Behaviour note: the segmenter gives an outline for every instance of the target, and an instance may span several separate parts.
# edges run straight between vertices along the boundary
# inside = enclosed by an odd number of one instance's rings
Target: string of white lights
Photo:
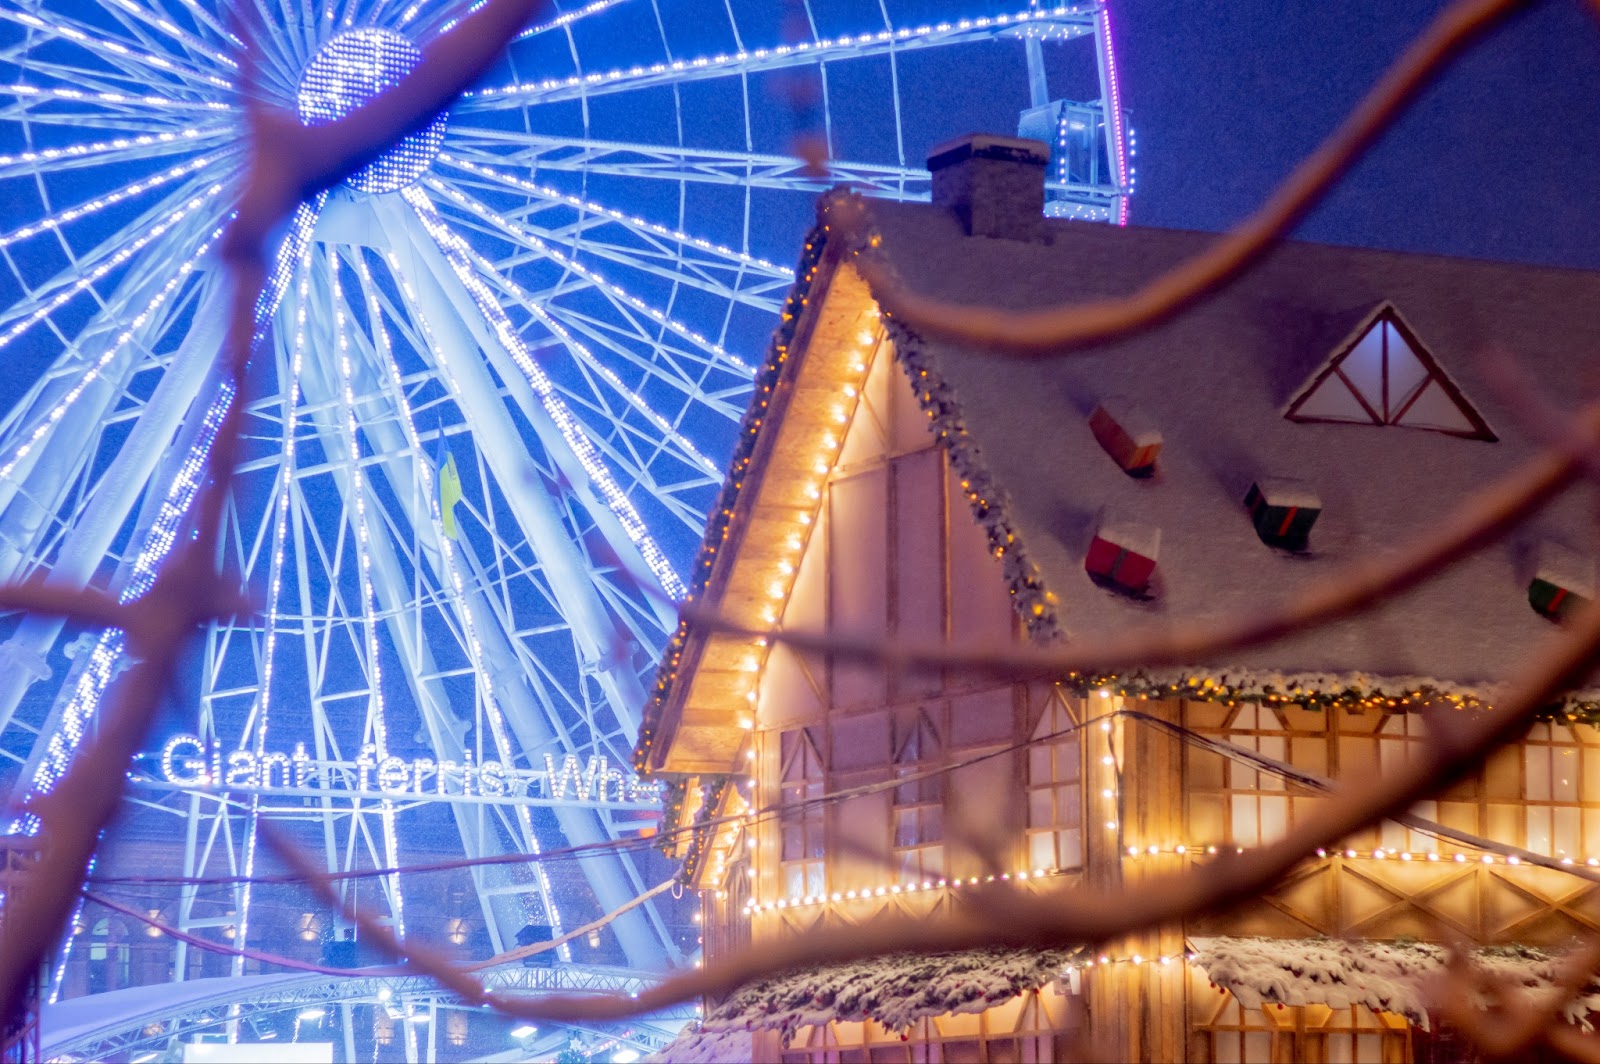
[[[191,128],[180,131],[170,131],[75,144],[67,146],[30,150],[12,154],[0,154],[0,176],[9,176],[4,169],[20,166],[31,168],[39,163],[88,158],[99,155],[145,154],[144,149],[162,147],[181,150],[225,135],[228,131],[221,126]]]
[[[159,567],[176,542],[181,525],[204,481],[211,448],[236,394],[232,380],[223,379],[200,424],[197,437],[166,494],[147,533],[119,601],[128,603],[144,595],[154,583]],[[36,771],[30,795],[51,793],[68,766],[125,652],[125,632],[110,627],[101,633]],[[51,1000],[56,1000],[80,928],[75,918],[62,949],[52,983]],[[173,286],[191,271],[222,231],[220,226],[180,271],[180,275],[168,283]],[[36,834],[40,824],[31,813],[12,821],[9,831]],[[275,307],[282,296],[281,288],[263,300]],[[285,276],[280,269],[274,277]]]
[[[106,37],[91,34],[66,21],[60,12],[54,12],[50,23],[27,11],[6,11],[3,16],[31,29],[73,42],[91,52],[102,55],[106,54],[138,63],[188,79],[197,80],[226,91],[232,91],[232,84],[221,77],[178,64],[167,56],[130,47],[125,43]]]
[[[1014,13],[949,21],[835,37],[695,58],[615,69],[603,72],[479,89],[463,94],[463,99],[502,99],[532,96],[557,90],[608,85],[634,78],[672,73],[742,68],[753,62],[796,55],[809,55],[872,45],[902,44],[971,30],[1044,23],[1063,18],[1091,14],[1093,7],[1065,4],[1054,8],[1037,8]]]
[[[601,458],[577,418],[571,413],[547,376],[533,360],[501,306],[472,267],[469,250],[462,239],[448,228],[423,192],[414,186],[401,192],[446,258],[457,278],[527,378],[546,411],[601,496],[670,598],[681,602],[688,590]]]
[[[48,231],[59,231],[61,227],[194,173],[217,161],[220,156],[211,155],[199,157],[142,180],[129,184],[109,194],[60,211],[6,234],[0,234],[0,250]]]
[[[266,756],[271,706],[272,684],[280,620],[280,608],[289,512],[297,460],[296,435],[307,332],[312,248],[307,240],[299,249],[293,260],[299,263],[298,305],[295,309],[295,330],[291,350],[285,408],[282,415],[284,454],[275,518],[266,613],[266,628],[254,723],[257,763]],[[244,883],[241,889],[237,942],[248,943],[252,880],[258,848],[261,796],[252,793],[244,853]],[[234,975],[242,974],[242,956],[234,959]],[[279,257],[280,262],[294,249],[287,243]]]
[[[773,280],[793,278],[794,270],[757,256],[644,219],[524,178],[441,151],[439,160],[479,176],[488,178],[515,189],[560,202],[586,212],[611,219],[636,230],[640,230],[733,260],[771,275]]]
[[[107,0],[112,4],[150,26],[159,29],[174,41],[189,50],[203,55],[228,68],[238,70],[238,64],[225,49],[220,49],[189,32],[161,13],[152,5],[131,0]],[[237,37],[216,24],[212,14],[190,0],[180,0],[181,4],[191,12],[197,24],[208,25],[234,48],[242,48],[243,44]]]
[[[708,474],[720,478],[723,472],[720,466],[701,453],[695,444],[650,406],[644,398],[626,385],[616,373],[597,358],[589,347],[579,340],[545,308],[541,306],[510,277],[494,273],[492,265],[475,252],[471,252],[472,260],[479,270],[494,277],[496,283],[503,287],[530,313],[555,334],[594,371],[600,374],[627,403],[648,420],[653,427],[682,449],[690,460]]]
[[[402,427],[415,458],[415,466],[428,504],[435,538],[439,546],[445,575],[453,593],[474,676],[497,750],[503,764],[513,764],[513,749],[483,652],[453,542],[445,535],[439,495],[432,470],[424,454],[412,407],[402,384],[389,333],[385,327],[368,267],[363,259],[360,266],[369,301],[369,316],[374,324],[380,358],[401,415]],[[401,288],[428,349],[435,351],[438,347],[409,280],[401,269],[397,258],[392,250],[386,254],[389,269]],[[550,881],[541,861],[534,864],[554,932],[561,935],[561,919]],[[528,808],[518,805],[518,819],[531,852],[537,857],[542,851]],[[437,364],[451,395],[460,395],[459,388],[442,363]],[[563,960],[571,961],[570,946],[559,947]]]
[[[701,347],[743,374],[754,374],[752,367],[725,349],[720,344],[689,328],[572,257],[552,247],[530,229],[505,217],[452,185],[431,177],[425,180],[429,188],[451,199],[464,208],[510,235],[514,236],[558,264],[584,278],[611,298],[620,300],[637,311],[646,315],[681,339]]]
[[[48,414],[0,467],[0,480],[8,477],[44,437],[66,414],[89,386],[94,383],[165,302],[193,272],[223,231],[219,226],[178,269],[149,302],[144,309],[134,316],[94,363],[86,369],[74,386],[60,398]]]
[[[559,15],[554,18],[530,27],[513,39],[517,41],[525,40],[543,33],[562,28],[580,20],[602,12],[628,0],[594,0],[582,7]],[[465,16],[451,17],[436,30],[436,36],[442,36],[455,28]],[[414,18],[421,5],[413,4],[408,10],[402,25]],[[472,15],[483,6],[486,0],[475,0],[466,15]]]
[[[349,503],[354,516],[358,562],[357,569],[366,657],[365,667],[370,703],[369,720],[380,765],[389,758],[388,724],[383,693],[376,599],[372,576],[371,537],[367,511],[367,489],[362,468],[348,318],[341,280],[342,261],[340,255],[330,249],[327,262],[343,405],[343,424],[349,464]],[[395,805],[390,799],[382,800],[380,817],[387,859],[391,867],[399,866],[398,840],[395,828]],[[395,929],[402,940],[405,933],[401,885],[397,874],[390,877],[388,884]]]
[[[93,91],[62,87],[48,87],[17,83],[0,86],[0,92],[18,97],[53,101],[88,102],[111,106],[142,106],[164,111],[197,111],[229,113],[236,110],[235,105],[219,100],[185,100],[159,95],[141,95],[104,91]]]
[[[213,185],[155,224],[143,234],[126,244],[72,283],[65,286],[42,305],[0,333],[0,350],[4,348],[34,325],[41,321],[116,268],[124,264],[146,246],[170,230],[179,222],[217,196],[224,187],[220,182]]]

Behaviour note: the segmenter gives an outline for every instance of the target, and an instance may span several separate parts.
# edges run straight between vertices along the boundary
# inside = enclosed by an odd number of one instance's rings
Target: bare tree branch
[[[1266,644],[1304,630],[1374,608],[1389,597],[1407,591],[1501,537],[1574,482],[1589,451],[1600,444],[1600,404],[1594,404],[1573,419],[1570,432],[1555,434],[1556,447],[1494,482],[1435,523],[1427,534],[1392,556],[1354,564],[1329,577],[1278,610],[1240,618],[1062,648],[1014,643],[957,645],[940,642],[915,642],[869,635],[744,626],[696,604],[684,607],[683,615],[690,623],[707,629],[784,643],[799,651],[832,655],[843,661],[877,663],[891,669],[952,668],[1004,677],[1062,676],[1074,672],[1177,665],[1217,658],[1221,654]]]

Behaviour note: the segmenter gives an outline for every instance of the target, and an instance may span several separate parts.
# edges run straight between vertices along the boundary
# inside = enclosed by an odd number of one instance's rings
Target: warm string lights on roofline
[[[800,56],[825,59],[828,52],[875,46],[903,45],[968,31],[1012,27],[1023,31],[1045,29],[1029,35],[1038,37],[1077,36],[1082,32],[1075,26],[1054,33],[1048,24],[1063,19],[1091,17],[1093,5],[1063,5],[1052,8],[1037,7],[1014,13],[955,20],[820,39],[681,60],[615,69],[610,71],[479,89],[463,94],[463,100],[513,97],[615,84],[626,80],[665,74],[711,70]]]
[[[545,410],[597,490],[667,594],[674,601],[684,601],[688,590],[630,501],[603,462],[581,423],[574,417],[550,380],[531,357],[497,300],[473,268],[465,242],[446,226],[421,189],[410,187],[400,191],[450,265],[456,277],[530,383]]]
[[[493,684],[491,670],[485,666],[483,649],[453,541],[445,535],[435,475],[425,457],[409,396],[401,385],[401,374],[377,298],[377,291],[365,262],[361,260],[361,269],[382,372],[387,375],[401,414],[401,425],[413,454],[428,506],[434,541],[438,544],[447,581],[454,594],[458,619],[466,638],[469,659],[491,733],[504,764],[513,763],[510,738]],[[386,251],[386,261],[429,350],[439,349],[413,286],[401,268],[395,251]],[[563,923],[543,861],[534,863],[551,926],[559,936]],[[517,817],[530,851],[537,857],[542,850],[528,807],[518,804]],[[450,394],[459,398],[459,386],[441,361],[437,366]],[[557,949],[563,961],[571,961],[570,945],[564,944]]]
[[[1019,868],[1013,871],[980,876],[940,878],[909,882],[889,882],[870,887],[812,895],[792,896],[760,902],[747,902],[742,911],[746,915],[857,901],[876,901],[880,899],[940,892],[952,892],[1005,884],[1035,882],[1077,874],[1077,870],[1065,870],[1053,868]]]

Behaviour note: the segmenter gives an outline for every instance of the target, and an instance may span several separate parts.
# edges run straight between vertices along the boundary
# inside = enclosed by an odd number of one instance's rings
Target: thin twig
[[[1323,580],[1281,608],[1238,619],[1136,634],[1099,643],[1087,642],[1064,648],[1014,643],[957,645],[807,630],[756,628],[736,623],[705,607],[685,606],[684,618],[709,630],[780,642],[802,652],[832,655],[839,661],[880,664],[889,669],[948,668],[1012,679],[1188,664],[1263,644],[1376,607],[1386,599],[1410,590],[1454,563],[1500,538],[1569,486],[1580,474],[1580,457],[1600,443],[1600,403],[1581,411],[1557,448],[1540,455],[1486,487],[1432,525],[1427,533],[1391,557],[1353,564]]]
[[[1592,666],[1600,640],[1600,606],[1581,609],[1563,638],[1538,656],[1498,709],[1461,721],[1461,745],[1445,750],[1435,748],[1396,771],[1369,774],[1346,782],[1331,798],[1315,807],[1290,837],[1236,856],[1229,854],[1192,870],[1149,878],[1132,890],[1073,889],[1032,895],[1014,891],[1007,904],[957,912],[939,920],[882,917],[858,926],[813,928],[806,936],[765,943],[698,971],[681,974],[632,998],[616,995],[594,998],[560,996],[531,1001],[501,1001],[504,1010],[525,1018],[620,1019],[699,997],[717,997],[771,971],[852,961],[895,952],[946,952],[1002,944],[1041,948],[1097,945],[1133,932],[1228,908],[1263,891],[1318,848],[1329,848],[1356,831],[1393,816],[1476,769],[1496,747],[1515,738],[1538,711],[1553,701]]]

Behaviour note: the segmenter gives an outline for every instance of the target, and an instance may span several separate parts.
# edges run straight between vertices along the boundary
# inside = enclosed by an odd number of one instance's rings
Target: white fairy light
[[[298,263],[301,274],[289,371],[289,386],[283,415],[285,450],[283,471],[274,529],[267,604],[266,628],[256,710],[253,714],[256,731],[255,752],[258,759],[265,758],[270,721],[273,668],[276,651],[291,487],[297,463],[295,441],[307,331],[311,259],[309,241],[295,238],[305,227],[304,217],[297,214],[295,227],[278,256],[274,277],[285,268],[285,260]],[[244,857],[244,881],[239,909],[239,940],[247,943],[255,862],[258,847],[261,794],[251,794],[250,817]],[[242,956],[234,959],[235,975],[242,973]],[[258,312],[257,322],[263,327],[267,318]],[[269,283],[262,296],[276,287]],[[164,754],[163,771],[167,768]]]
[[[96,37],[60,20],[48,22],[26,11],[14,11],[7,16],[15,22],[78,44],[91,51],[110,54],[137,62],[166,72],[201,81],[225,91],[231,91],[234,86],[226,79],[177,64],[165,56],[132,48],[122,42],[106,37]]]
[[[389,758],[388,730],[383,692],[378,633],[378,607],[373,586],[369,523],[366,504],[367,490],[362,469],[347,313],[340,279],[341,258],[331,251],[328,258],[336,346],[343,403],[343,421],[349,465],[349,492],[353,502],[358,562],[358,577],[366,655],[365,670],[371,705],[369,714],[378,761]],[[393,868],[399,865],[398,839],[395,828],[396,811],[392,800],[384,798],[380,814],[387,859]],[[390,876],[389,893],[397,934],[404,936],[403,900],[398,872]]]
[[[297,108],[301,121],[308,125],[322,125],[344,117],[386,89],[398,84],[421,60],[422,54],[413,42],[390,29],[364,28],[341,33],[324,43],[306,67],[298,87]],[[447,119],[441,112],[422,128],[406,136],[398,144],[346,179],[346,183],[363,193],[376,194],[395,191],[411,185],[430,167],[444,139]]]
[[[453,155],[446,151],[440,151],[439,160],[480,176],[492,179],[519,190],[557,201],[591,214],[609,218],[632,228],[644,230],[672,241],[711,252],[772,274],[775,279],[793,277],[793,269],[730,247],[704,239],[586,199]]]
[[[40,149],[11,154],[0,154],[0,168],[91,157],[96,155],[121,153],[149,147],[181,145],[186,148],[195,142],[214,139],[227,132],[224,127],[202,129],[194,128],[183,130],[116,138],[61,147]]]
[[[496,281],[514,296],[520,304],[583,359],[586,365],[599,374],[621,395],[626,402],[649,421],[654,428],[680,447],[693,462],[710,475],[720,479],[723,474],[722,468],[705,455],[681,432],[651,407],[645,399],[625,384],[617,374],[597,358],[592,351],[509,277],[496,276]],[[493,268],[469,248],[467,252],[478,269],[487,272]],[[744,365],[724,352],[724,356],[742,369]],[[570,265],[563,256],[551,256],[564,265]],[[430,187],[444,188],[429,181]]]
[[[113,106],[144,106],[161,110],[184,111],[230,112],[237,110],[231,103],[215,100],[196,101],[157,95],[141,95],[104,91],[90,91],[64,87],[48,87],[17,83],[0,86],[0,93],[26,98],[61,101],[98,103]]]
[[[823,63],[838,53],[873,46],[934,43],[934,39],[978,29],[1028,23],[1044,24],[1063,18],[1085,18],[1093,9],[1087,6],[1063,5],[1052,9],[1036,8],[1012,14],[931,24],[806,41],[764,49],[742,49],[732,52],[572,76],[517,83],[465,92],[463,100],[529,97],[607,85],[688,71],[737,72],[770,58],[801,54]],[[1058,27],[1059,32],[1031,34],[1041,38],[1078,36],[1082,31],[1074,27]]]

